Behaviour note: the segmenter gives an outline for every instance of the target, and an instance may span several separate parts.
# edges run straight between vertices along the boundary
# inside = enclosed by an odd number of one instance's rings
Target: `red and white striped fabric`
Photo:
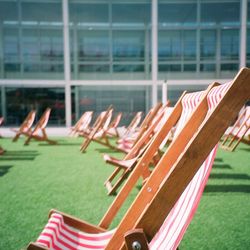
[[[80,123],[81,123],[79,127],[80,132],[81,131],[85,131],[89,126],[92,119],[93,113],[92,111],[86,111],[84,114]]]
[[[109,125],[111,121],[113,111],[111,110],[110,110],[103,125],[101,129],[96,133],[95,134],[93,138],[97,139],[102,137],[107,130]],[[105,114],[101,117],[103,118],[103,117]]]
[[[182,111],[181,116],[176,127],[173,140],[174,140],[182,129],[186,122],[189,118],[194,110],[197,106],[205,92],[204,91],[200,91],[200,92],[189,93],[184,96],[182,100]]]
[[[115,230],[109,231],[103,233],[95,234],[90,234],[79,231],[65,224],[62,215],[55,213],[51,215],[51,216],[47,224],[37,240],[37,244],[52,250],[81,250],[92,249],[99,250],[104,249],[107,244],[112,236]]]
[[[158,232],[155,236],[150,243],[150,250],[161,249],[168,250],[177,248],[183,236],[195,213],[199,203],[202,194],[208,179],[213,164],[217,149],[217,144],[202,165],[177,202],[165,220],[163,224]],[[213,110],[224,95],[230,85],[230,83],[213,88],[209,93],[207,98],[209,107],[208,116],[212,110]]]
[[[111,156],[107,154],[105,154],[104,153],[103,158],[105,161],[105,162],[109,163],[129,169],[130,168],[134,165],[138,158],[138,157],[133,158],[131,159],[125,160],[121,160]]]

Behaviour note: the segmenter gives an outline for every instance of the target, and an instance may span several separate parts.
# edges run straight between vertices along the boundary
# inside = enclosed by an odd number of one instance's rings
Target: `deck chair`
[[[80,148],[81,153],[85,152],[90,143],[96,139],[94,138],[100,138],[98,137],[104,133],[102,132],[107,130],[111,120],[113,111],[112,105],[110,105],[106,111],[101,112],[101,113],[96,120],[91,130],[87,133],[86,132],[81,134],[81,135],[85,137],[85,139],[82,144]]]
[[[47,108],[42,115],[32,131],[30,131],[23,133],[23,134],[27,136],[27,138],[24,144],[24,145],[28,145],[32,138],[33,139],[40,141],[45,141],[49,143],[50,144],[56,144],[57,142],[48,138],[45,128],[46,128],[48,121],[50,116],[51,110],[50,108]]]
[[[32,110],[28,113],[27,117],[26,117],[18,130],[12,129],[16,134],[12,140],[14,142],[16,142],[19,138],[20,136],[31,132],[32,130],[32,126],[34,122],[36,113],[36,111]]]
[[[98,133],[96,133],[92,139],[94,141],[100,144],[116,150],[117,149],[116,146],[112,145],[111,141],[110,143],[110,138],[112,137],[116,137],[118,136],[118,132],[117,128],[122,117],[122,113],[120,112],[117,114],[111,122],[110,121],[112,114],[112,112],[111,112],[102,129],[99,130]]]
[[[241,70],[235,79],[230,83],[212,89],[207,98],[208,102],[198,106],[189,119],[186,124],[169,147],[132,204],[116,229],[109,231],[99,226],[92,225],[74,217],[58,211],[52,210],[50,214],[50,218],[48,223],[39,237],[36,243],[30,243],[28,250],[41,249],[104,249],[108,250],[121,249],[175,249],[179,244],[196,210],[211,169],[213,159],[215,158],[216,145],[230,123],[236,116],[240,109],[250,97],[250,70],[245,68]]]
[[[171,113],[167,118],[165,122],[161,125],[159,131],[149,143],[148,147],[132,170],[127,181],[121,189],[111,205],[102,219],[100,223],[100,226],[107,228],[110,224],[116,215],[135,185],[141,176],[144,180],[150,176],[149,166],[154,156],[160,148],[160,149],[166,144],[167,140],[171,134],[171,128],[177,123],[174,138],[175,139],[183,128],[187,121],[194,111],[196,107],[204,105],[207,101],[206,99],[207,95],[210,91],[217,83],[213,83],[215,84],[210,85],[206,91],[195,92],[193,93],[188,93],[184,92],[176,104]],[[161,157],[157,160],[159,161]]]
[[[117,190],[126,179],[132,170],[138,160],[146,149],[154,135],[160,128],[170,114],[169,113],[168,107],[164,107],[159,113],[155,119],[149,127],[138,141],[131,149],[127,155],[121,160],[104,153],[103,157],[106,163],[113,165],[115,168],[114,170],[104,183],[104,185],[107,189],[109,195],[115,194]],[[147,179],[148,171],[142,173],[143,177]],[[156,158],[160,152],[156,152]],[[155,161],[154,157],[151,161]]]
[[[149,127],[152,122],[157,115],[158,111],[160,111],[162,107],[162,103],[158,102],[153,108],[152,107],[144,119],[139,128],[138,131],[131,136],[125,138],[124,136],[122,139],[118,140],[118,143],[117,150],[121,151],[125,153],[128,153],[134,145],[138,142],[145,132]]]
[[[247,107],[244,107],[237,120],[233,126],[229,131],[229,132],[225,137],[223,141],[220,146],[222,147],[220,148],[230,151],[234,151],[239,144],[241,142],[250,145],[250,134],[246,137],[245,137],[250,129],[250,106],[245,106]]]
[[[87,111],[83,113],[83,114],[73,127],[71,129],[69,133],[70,136],[77,136],[80,132],[82,133],[89,130],[90,123],[92,119],[93,113],[93,111]]]
[[[140,112],[137,112],[134,117],[131,121],[129,125],[125,128],[124,126],[123,128],[123,132],[118,134],[120,138],[125,138],[130,136],[137,131],[139,127],[138,126],[140,123],[142,118],[142,114],[144,113]]]
[[[122,112],[119,112],[115,117],[111,123],[110,124],[106,133],[107,133],[107,136],[112,137],[119,137],[118,127],[123,115]]]

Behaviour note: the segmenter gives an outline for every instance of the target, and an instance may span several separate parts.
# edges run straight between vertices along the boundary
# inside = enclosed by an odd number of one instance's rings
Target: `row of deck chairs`
[[[46,132],[46,127],[50,117],[51,109],[47,108],[42,115],[34,127],[32,127],[34,123],[36,114],[36,110],[31,110],[19,128],[20,129],[12,129],[16,134],[13,139],[12,141],[15,142],[19,139],[21,135],[23,135],[27,137],[27,138],[24,143],[24,145],[28,145],[32,139],[34,139],[40,141],[45,141],[49,143],[50,144],[56,144],[56,141],[49,139]]]
[[[241,110],[238,118],[234,124],[229,130],[221,144],[221,148],[229,151],[233,151],[236,149],[240,142],[250,145],[250,134],[248,134],[250,131],[250,106],[246,106],[241,109]]]
[[[67,214],[54,210],[50,210],[49,221],[35,243],[29,243],[28,250],[41,249],[106,249],[111,250],[120,249],[125,250],[146,249],[176,249],[193,217],[198,205],[212,167],[219,141],[244,104],[250,99],[250,69],[244,67],[231,82],[225,84],[213,83],[204,91],[194,93],[184,94],[171,113],[160,125],[156,133],[152,136],[148,146],[140,152],[140,156],[131,173],[106,213],[98,225],[93,225]],[[153,170],[146,179],[139,193],[116,229],[107,230],[124,201],[138,179],[149,167],[151,162],[156,162]],[[176,123],[176,127],[173,140],[165,151],[157,157],[157,162],[154,158],[171,129]]]

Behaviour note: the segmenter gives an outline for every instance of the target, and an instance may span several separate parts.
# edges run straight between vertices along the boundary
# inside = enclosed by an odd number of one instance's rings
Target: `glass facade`
[[[71,57],[71,63],[72,79],[98,80],[113,79],[129,79],[133,80],[142,79],[150,79],[149,65],[150,39],[151,6],[149,1],[116,1],[86,1],[81,1],[69,0],[70,31]]]
[[[0,62],[1,112],[7,117],[5,125],[14,125],[18,123],[10,116],[8,91],[12,85],[21,90],[24,86],[24,92],[30,89],[40,91],[48,87],[57,86],[54,91],[61,91],[70,98],[60,97],[66,110],[68,124],[78,118],[84,110],[78,99],[89,94],[96,104],[102,100],[110,98],[109,103],[115,102],[118,109],[126,106],[123,97],[112,99],[114,94],[120,97],[119,90],[127,97],[128,103],[135,103],[132,90],[141,88],[138,102],[144,104],[142,111],[147,111],[152,101],[152,89],[154,77],[151,72],[152,62],[152,11],[152,0],[19,0],[0,0]],[[245,65],[250,66],[250,0],[247,0],[248,7],[247,14],[247,27],[243,27],[241,21],[244,11],[241,7],[244,0],[158,0],[157,30],[158,34],[158,62],[157,83],[159,87],[165,79],[169,84],[168,93],[170,99],[174,104],[179,88],[181,93],[184,85],[174,85],[175,81],[195,80],[194,87],[202,79],[205,87],[215,79],[231,79],[239,69],[239,65]],[[241,28],[247,29],[246,62],[242,63],[241,48]],[[54,118],[54,124],[65,124],[65,118]],[[105,105],[92,106],[95,112],[100,112]],[[127,118],[132,113],[132,109],[127,109]],[[69,44],[67,44],[67,34],[66,29],[69,35]],[[137,112],[138,104],[133,106]],[[69,56],[66,54],[68,46]],[[65,100],[70,100],[66,105]]]
[[[159,48],[158,52],[159,56],[159,79],[166,79],[206,78],[219,78],[232,77],[237,71],[239,66],[240,24],[240,1],[181,1],[159,0],[159,21],[158,25],[159,33]]]
[[[0,77],[7,79],[64,79],[63,54],[62,9],[61,0],[45,1],[47,0],[35,1],[18,1],[0,1],[0,45],[1,49],[0,54],[0,62],[1,66]]]

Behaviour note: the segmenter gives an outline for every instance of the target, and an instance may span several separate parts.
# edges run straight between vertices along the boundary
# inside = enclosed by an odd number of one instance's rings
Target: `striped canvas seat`
[[[162,226],[158,232],[150,243],[150,249],[154,250],[159,249],[176,249],[184,235],[184,234],[194,215],[197,208],[210,173],[213,164],[217,149],[217,146],[215,146],[196,174],[193,179],[186,188],[177,202],[167,217]],[[228,83],[212,89],[208,95],[208,103],[209,107],[208,116],[210,112],[215,107],[230,85],[230,83]]]
[[[98,234],[90,234],[79,231],[65,224],[62,215],[55,213],[53,213],[50,218],[47,224],[37,240],[37,242],[40,246],[45,247],[52,250],[59,250],[63,249],[72,250],[79,250],[92,249],[99,250],[104,249],[114,232],[114,230]]]

